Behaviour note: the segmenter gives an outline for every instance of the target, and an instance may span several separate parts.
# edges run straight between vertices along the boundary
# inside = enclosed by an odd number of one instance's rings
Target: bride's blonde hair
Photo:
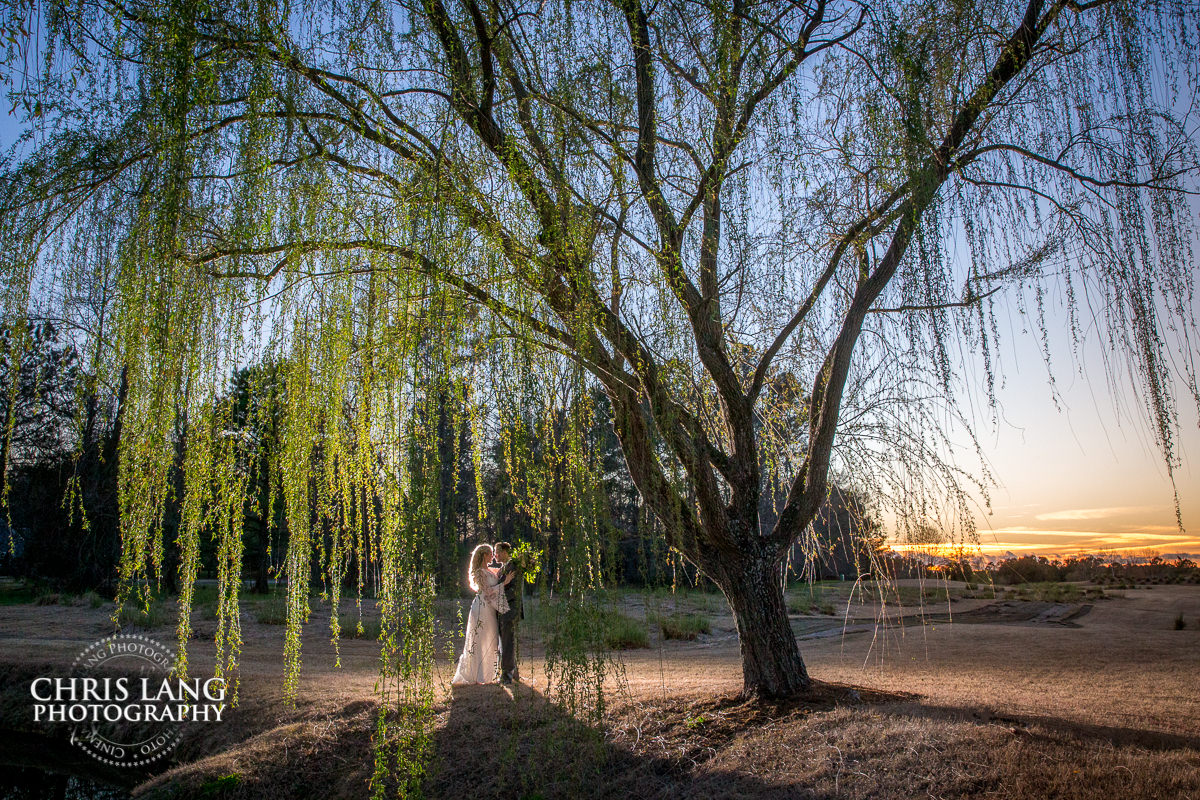
[[[481,586],[477,578],[478,573],[485,565],[492,554],[492,547],[487,544],[479,544],[472,552],[468,577],[468,582],[472,591],[479,591]]]

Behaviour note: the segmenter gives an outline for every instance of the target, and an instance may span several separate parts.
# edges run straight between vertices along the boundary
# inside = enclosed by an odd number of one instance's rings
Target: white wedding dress
[[[494,682],[496,674],[496,666],[499,650],[498,614],[509,611],[501,580],[490,569],[481,569],[473,576],[472,585],[478,587],[467,619],[465,642],[452,681],[452,685],[461,685]]]

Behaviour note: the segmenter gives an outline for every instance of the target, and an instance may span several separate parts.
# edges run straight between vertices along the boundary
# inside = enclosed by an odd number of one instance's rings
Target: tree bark
[[[739,636],[744,678],[743,696],[749,699],[777,699],[797,695],[812,686],[787,616],[782,585],[783,560],[760,556],[722,564],[718,570],[705,569],[723,591],[733,612]]]

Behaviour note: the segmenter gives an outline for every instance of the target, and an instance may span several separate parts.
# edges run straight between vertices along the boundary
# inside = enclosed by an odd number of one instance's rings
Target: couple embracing
[[[521,614],[520,564],[511,559],[511,546],[506,542],[499,542],[493,547],[483,543],[473,550],[469,570],[469,585],[476,595],[469,612],[464,647],[451,683],[455,685],[490,683],[497,679],[504,685],[519,679],[516,661],[516,623]],[[498,652],[500,660],[499,673],[496,668]]]

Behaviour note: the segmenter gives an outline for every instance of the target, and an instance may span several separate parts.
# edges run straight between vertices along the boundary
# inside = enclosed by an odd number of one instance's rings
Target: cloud
[[[1049,552],[1067,554],[1120,550],[1135,550],[1152,548],[1162,552],[1192,551],[1200,548],[1200,538],[1184,533],[1158,534],[1141,531],[1125,533],[1116,533],[1093,531],[1071,531],[1041,530],[1015,526],[1007,529],[998,529],[980,537],[980,551],[989,554],[995,554],[1010,550],[1017,553]]]
[[[1035,515],[1035,519],[1042,521],[1075,521],[1105,519],[1111,517],[1154,510],[1150,507],[1138,506],[1128,506],[1124,507],[1092,508],[1063,510]]]

